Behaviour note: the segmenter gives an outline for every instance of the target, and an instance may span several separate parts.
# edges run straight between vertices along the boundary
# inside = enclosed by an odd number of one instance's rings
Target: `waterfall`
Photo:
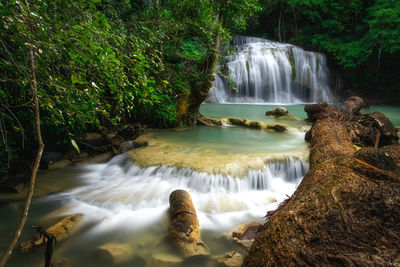
[[[308,163],[288,156],[284,161],[274,161],[266,164],[264,168],[259,170],[250,170],[246,176],[241,178],[226,175],[197,172],[191,169],[162,166],[154,166],[142,168],[134,164],[128,155],[120,155],[112,159],[109,163],[93,167],[95,168],[81,178],[88,184],[65,194],[77,200],[103,207],[118,205],[129,206],[128,210],[146,207],[155,207],[167,204],[169,193],[178,188],[188,190],[194,197],[199,196],[209,199],[211,197],[216,199],[222,195],[234,198],[242,194],[257,194],[268,191],[273,195],[285,196],[288,192],[292,192],[308,170]],[[247,199],[241,199],[242,203],[246,203]]]
[[[279,103],[283,104],[300,103],[308,103],[321,101],[334,102],[335,98],[330,91],[329,80],[329,72],[325,55],[320,53],[306,51],[297,46],[275,42],[259,38],[239,36],[233,38],[232,46],[233,52],[228,54],[226,62],[217,67],[217,73],[213,75],[215,78],[207,102],[228,103]]]

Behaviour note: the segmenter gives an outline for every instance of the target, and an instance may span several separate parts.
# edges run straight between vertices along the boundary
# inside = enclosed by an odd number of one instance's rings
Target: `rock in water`
[[[221,256],[216,257],[206,266],[209,267],[240,267],[242,264],[244,259],[244,255],[238,251],[230,251]]]
[[[133,253],[132,249],[129,244],[107,243],[97,248],[95,252],[95,255],[98,261],[105,262],[109,264],[120,264],[128,261],[132,259],[133,257]]]
[[[170,206],[170,215],[171,221],[168,230],[168,235],[185,259],[188,258],[201,255],[205,256],[209,256],[209,250],[202,240],[200,234],[198,218],[189,193],[183,190],[176,190],[171,193],[169,198]]]
[[[153,267],[165,267],[176,266],[180,266],[183,260],[180,257],[169,254],[159,253],[155,253],[157,254],[152,254],[152,258],[151,265]]]
[[[273,110],[268,111],[264,114],[267,116],[272,116],[279,117],[289,115],[289,111],[286,108],[282,107],[278,107]]]
[[[248,250],[251,246],[255,239],[262,224],[258,222],[249,222],[251,223],[247,223],[237,226],[232,232],[232,236],[235,242],[239,243],[240,244]]]

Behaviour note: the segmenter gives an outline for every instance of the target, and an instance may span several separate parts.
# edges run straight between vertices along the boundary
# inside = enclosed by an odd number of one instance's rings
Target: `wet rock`
[[[247,126],[246,119],[236,118],[230,117],[229,119],[228,117],[228,122],[233,125],[240,126]]]
[[[262,129],[263,127],[262,123],[257,121],[250,121],[248,125],[248,127],[258,129]]]
[[[232,237],[241,240],[253,240],[256,238],[258,231],[262,224],[258,222],[250,222],[237,226],[232,232]]]
[[[222,126],[222,124],[221,120],[217,118],[213,118],[201,115],[197,115],[197,124],[200,125],[210,126],[213,127],[218,126]]]
[[[71,165],[72,162],[66,159],[65,159],[63,160],[62,160],[55,162],[49,164],[48,167],[49,170],[64,168],[70,165]]]
[[[70,215],[66,217],[52,226],[46,229],[46,232],[56,237],[57,243],[68,237],[72,232],[72,231],[76,229],[78,225],[83,219],[83,214],[76,214]],[[45,245],[45,239],[42,235],[38,234],[31,239],[27,241],[20,244],[20,248],[22,252],[27,252],[34,248],[39,247]]]
[[[89,164],[102,163],[107,161],[111,159],[113,155],[113,153],[112,152],[108,152],[96,156],[78,161],[74,162],[73,165],[78,166],[85,164]]]
[[[207,266],[215,266],[232,267],[237,267],[241,266],[244,260],[244,255],[238,251],[231,251],[226,253],[222,256],[218,257],[215,258],[214,262],[213,262]]]
[[[287,130],[287,129],[284,125],[276,124],[267,124],[266,128],[267,130],[271,130],[277,132],[283,132]]]
[[[128,261],[132,259],[133,257],[133,251],[129,244],[108,243],[101,246],[96,249],[95,254],[96,260],[100,262],[104,262],[110,264],[120,264]]]
[[[227,240],[231,240],[247,250],[247,252],[250,248],[255,239],[262,224],[258,222],[250,222],[237,226],[232,232],[224,234]]]
[[[271,116],[278,117],[289,115],[289,111],[285,108],[283,107],[278,107],[273,110],[268,111],[264,114],[267,116]]]
[[[149,266],[156,267],[167,267],[178,266],[182,263],[183,259],[181,257],[169,254],[163,253],[154,253],[156,254],[152,254],[151,263]]]
[[[268,131],[281,132],[283,132],[287,130],[286,126],[279,124],[274,123],[270,124],[266,124],[265,122],[255,121],[245,119],[229,117],[229,118],[224,119],[220,119],[224,122],[228,124],[256,129],[264,129]]]
[[[189,193],[183,190],[176,190],[171,193],[169,198],[170,206],[170,215],[171,221],[168,230],[168,235],[184,258],[188,258],[200,255],[209,255],[209,249],[201,239],[198,218]]]

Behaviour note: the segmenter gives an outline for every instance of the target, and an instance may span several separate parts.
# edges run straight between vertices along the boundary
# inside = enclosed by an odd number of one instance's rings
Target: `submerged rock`
[[[242,264],[244,260],[244,255],[238,251],[231,251],[224,254],[225,255],[215,257],[207,266],[208,267],[240,267]]]
[[[182,263],[183,259],[182,258],[171,254],[161,253],[154,253],[156,254],[152,254],[151,262],[152,263],[147,266],[156,267],[165,267],[178,266]]]
[[[287,129],[284,125],[276,124],[268,124],[266,127],[266,129],[272,130],[276,132],[283,132],[287,130]]]
[[[97,248],[95,252],[96,260],[110,264],[120,264],[128,261],[132,259],[133,257],[133,251],[129,244],[107,243]]]
[[[256,121],[239,118],[230,117],[228,118],[221,119],[221,121],[227,124],[244,127],[247,127],[257,129],[270,131],[275,132],[282,132],[287,131],[287,127],[285,125],[274,123],[267,123],[259,121]]]
[[[283,120],[296,121],[300,121],[301,119],[291,115],[287,109],[283,107],[277,107],[276,109],[268,111],[264,114],[268,117],[272,117],[276,119]]]

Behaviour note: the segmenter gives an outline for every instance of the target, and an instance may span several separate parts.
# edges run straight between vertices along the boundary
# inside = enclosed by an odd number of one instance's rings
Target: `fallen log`
[[[183,190],[176,190],[171,193],[169,198],[170,206],[170,224],[168,230],[168,235],[184,258],[190,258],[190,257],[203,255],[208,256],[209,254],[209,250],[205,243],[201,239],[198,218],[189,193]]]
[[[83,214],[74,214],[66,217],[61,220],[54,225],[46,229],[45,232],[55,238],[57,242],[62,240],[69,236],[69,235],[76,227],[81,221],[83,217]],[[37,234],[31,239],[20,244],[21,252],[27,252],[34,248],[44,246],[46,243],[46,237],[41,234]]]
[[[360,119],[364,115],[358,114],[363,102],[358,98],[352,98],[340,107],[331,107],[324,104],[309,105],[305,107],[310,120],[315,121],[307,137],[311,140],[310,169],[293,195],[280,205],[277,210],[267,213],[267,222],[263,225],[242,266],[296,266],[301,265],[330,266],[400,266],[400,184],[399,177],[400,157],[400,144],[396,144],[375,149],[370,145],[375,152],[363,151],[356,153],[357,149],[351,139],[362,136],[362,132],[357,134],[351,122]],[[374,131],[383,125],[373,124]]]

